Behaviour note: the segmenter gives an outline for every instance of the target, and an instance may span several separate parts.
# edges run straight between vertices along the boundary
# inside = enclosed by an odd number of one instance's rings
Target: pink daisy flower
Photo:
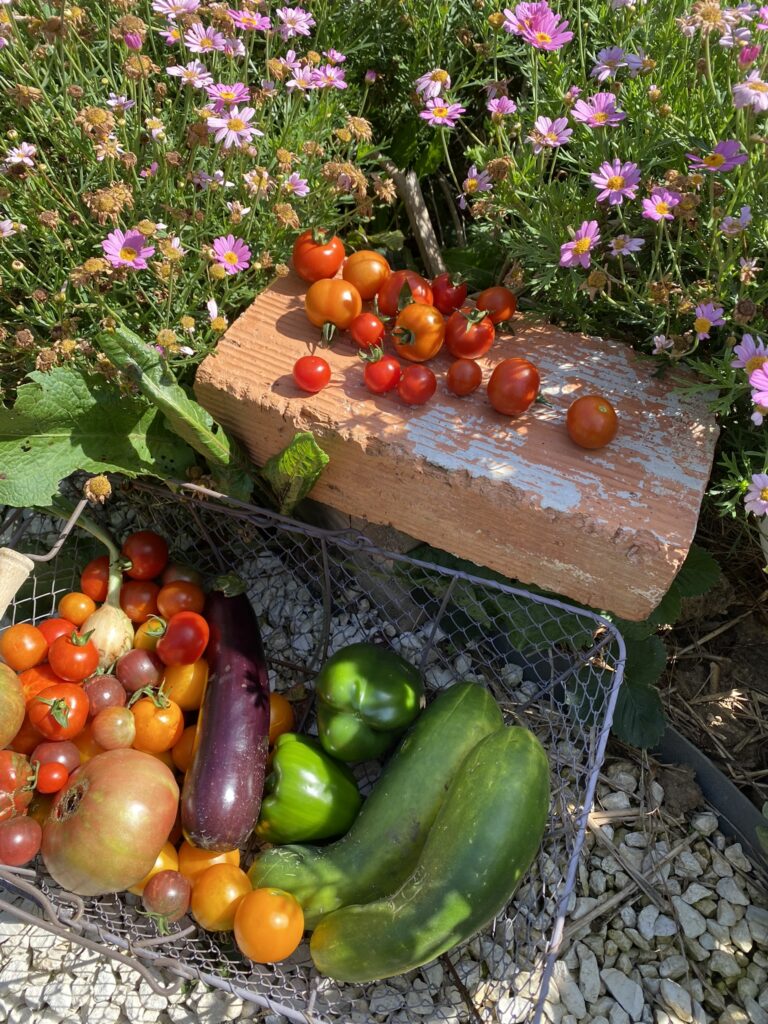
[[[165,42],[167,46],[172,46],[177,44],[182,40],[181,29],[174,24],[171,23],[167,29],[159,30],[159,34]]]
[[[277,30],[283,40],[299,35],[309,36],[316,23],[311,14],[302,8],[298,7],[294,8],[283,7],[277,9],[276,13],[280,24]]]
[[[263,133],[249,123],[254,116],[255,112],[254,108],[246,107],[240,108],[236,106],[227,111],[223,111],[220,116],[209,117],[206,123],[210,132],[214,133],[215,142],[221,142],[224,148],[240,147],[254,136],[263,136]]]
[[[744,499],[746,511],[758,515],[764,515],[768,514],[768,474],[754,474]]]
[[[583,222],[571,240],[561,245],[560,266],[572,268],[579,265],[587,269],[591,264],[591,253],[600,241],[600,233],[597,220]]]
[[[741,68],[747,68],[759,59],[761,52],[761,47],[758,45],[749,45],[741,47],[737,59],[738,63]]]
[[[317,87],[321,89],[326,88],[346,89],[347,85],[345,78],[345,70],[330,63],[326,65],[319,67],[313,71],[313,79]]]
[[[339,64],[344,63],[347,59],[346,55],[332,48],[327,51],[323,51],[324,55],[331,64]]]
[[[154,177],[157,173],[159,166],[158,161],[153,161],[149,166],[145,168],[140,171],[140,177],[146,179]]]
[[[627,66],[626,54],[623,48],[616,46],[600,50],[597,55],[597,62],[590,72],[590,77],[594,77],[600,82],[614,76],[619,69]]]
[[[239,10],[229,9],[228,14],[232,19],[235,27],[243,31],[270,31],[272,26],[268,16],[259,14],[248,10]]]
[[[298,173],[294,172],[282,183],[282,189],[286,192],[290,193],[298,197],[304,197],[310,193],[307,180],[300,177]]]
[[[435,68],[416,79],[414,84],[416,92],[423,97],[425,101],[440,96],[443,90],[449,90],[451,86],[451,79],[448,72],[440,68]]]
[[[644,246],[645,240],[638,237],[631,237],[624,234],[620,234],[611,240],[609,250],[611,256],[618,257],[637,252]]]
[[[195,13],[199,6],[199,0],[153,0],[152,7],[153,12],[164,17],[170,21],[174,21],[179,15]]]
[[[381,77],[380,73],[373,69],[367,69],[364,75],[364,81],[366,85],[372,85]]]
[[[751,207],[747,205],[741,207],[740,213],[738,217],[734,217],[729,215],[724,218],[719,226],[723,234],[730,238],[739,237],[752,221]]]
[[[466,109],[458,103],[448,103],[439,97],[427,100],[426,109],[421,111],[419,116],[433,126],[450,128],[454,127]]]
[[[610,92],[601,92],[592,96],[587,100],[577,100],[573,108],[573,119],[594,128],[602,128],[619,124],[627,115],[616,108],[616,96]]]
[[[665,334],[660,334],[653,337],[653,346],[652,355],[660,355],[672,349],[674,344],[673,339],[667,338]]]
[[[230,234],[214,239],[212,246],[216,261],[221,265],[228,274],[233,274],[246,269],[250,266],[251,251],[244,241]]]
[[[749,382],[752,389],[752,402],[757,406],[768,406],[768,374],[764,361],[759,365],[749,375]]]
[[[302,66],[301,64],[301,60],[293,49],[289,49],[283,57],[278,58],[278,63],[282,66],[287,68],[292,71]]]
[[[244,57],[246,53],[245,47],[242,41],[236,38],[226,38],[221,51],[224,55],[230,58]]]
[[[768,361],[768,350],[760,337],[755,340],[751,334],[745,333],[742,338],[741,342],[734,347],[733,352],[734,357],[729,364],[733,368],[745,369],[748,375]]]
[[[135,101],[130,99],[126,96],[122,95],[118,95],[113,92],[110,92],[107,101],[108,106],[119,113],[124,113],[129,110],[135,105]]]
[[[516,103],[506,96],[500,96],[500,97],[489,99],[486,106],[494,121],[499,121],[502,117],[513,114],[517,111]]]
[[[510,34],[522,35],[529,28],[536,17],[551,11],[548,4],[543,0],[539,2],[520,2],[513,11],[506,7],[503,12],[504,16],[503,29]]]
[[[695,308],[696,317],[693,325],[699,341],[709,337],[709,333],[711,328],[724,325],[725,322],[722,315],[724,311],[722,307],[716,306],[712,303],[701,303]],[[768,400],[768,393],[765,398]]]
[[[760,78],[759,73],[756,69],[748,75],[746,80],[733,86],[732,91],[734,106],[738,109],[750,107],[757,112],[768,110],[768,84]]]
[[[237,106],[243,103],[247,103],[250,98],[250,91],[244,83],[238,82],[232,84],[218,83],[210,83],[205,86],[206,92],[210,99],[214,101],[213,111],[218,114],[226,107]]]
[[[131,230],[127,232],[117,229],[112,232],[101,243],[105,258],[114,268],[127,267],[135,270],[146,269],[148,259],[155,253],[155,248],[145,244],[146,239],[139,231]]]
[[[17,146],[11,147],[6,154],[5,159],[5,166],[12,167],[26,166],[32,169],[35,165],[37,150],[35,145],[26,142],[22,142]]]
[[[556,51],[573,39],[573,32],[567,31],[569,22],[563,19],[547,8],[546,10],[539,10],[520,34],[524,40],[536,48],[546,51]]]
[[[286,89],[290,92],[296,89],[303,91],[313,90],[318,87],[314,75],[313,69],[307,65],[306,67],[294,66],[292,73],[292,77],[286,81]]]
[[[741,143],[737,140],[732,139],[719,142],[711,152],[702,158],[690,153],[686,154],[690,162],[692,168],[712,173],[719,172],[727,172],[746,162],[748,158],[746,153],[741,152]]]
[[[458,204],[461,209],[467,209],[467,197],[473,197],[482,192],[487,192],[492,190],[492,181],[487,171],[478,171],[478,168],[474,164],[468,169],[467,176],[462,184],[462,192],[458,197]]]
[[[621,204],[625,198],[634,199],[640,182],[640,172],[637,164],[632,162],[624,162],[616,158],[611,162],[604,162],[597,171],[591,174],[591,179],[594,185],[601,190],[597,196],[597,202],[601,202],[607,199],[610,205]]]
[[[643,217],[656,221],[667,220],[672,220],[674,216],[672,210],[680,201],[680,194],[658,187],[653,189],[650,197],[643,200],[642,204],[643,210]]]
[[[165,72],[169,75],[180,79],[181,84],[197,89],[206,88],[213,80],[212,76],[203,63],[196,59],[183,66],[179,65],[167,67]]]
[[[127,48],[133,51],[137,52],[141,50],[143,45],[143,40],[141,35],[136,32],[127,32],[123,37],[123,41]]]
[[[574,131],[568,127],[568,122],[566,118],[560,118],[553,120],[545,116],[541,116],[536,119],[532,132],[526,139],[532,143],[534,154],[538,154],[545,148],[556,148],[567,143]]]
[[[184,43],[191,53],[201,53],[217,51],[223,51],[226,41],[225,35],[211,28],[207,28],[198,22],[184,33]]]
[[[758,20],[756,24],[756,29],[763,31],[768,31],[768,6],[761,6],[757,13]]]

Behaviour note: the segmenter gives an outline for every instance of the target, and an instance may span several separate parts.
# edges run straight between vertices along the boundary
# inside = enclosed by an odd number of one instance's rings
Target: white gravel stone
[[[712,890],[696,882],[688,886],[682,896],[683,900],[691,906],[712,895]]]
[[[386,985],[376,986],[371,995],[370,1004],[370,1011],[374,1014],[385,1014],[395,1012],[405,1005],[405,999],[402,993],[396,991],[389,986]]]
[[[716,886],[716,890],[719,896],[736,906],[748,906],[750,901],[745,893],[733,877],[720,878]]]
[[[639,912],[637,923],[637,930],[647,941],[651,941],[654,937],[655,933],[655,925],[660,913],[659,909],[653,904],[648,904]]]
[[[687,1024],[692,1020],[692,1003],[690,994],[681,986],[671,979],[662,979],[660,987],[660,997],[670,1012],[675,1016]]]
[[[678,877],[687,878],[697,878],[701,876],[704,870],[699,860],[694,854],[689,851],[682,851],[678,858],[674,861],[674,872]]]
[[[574,920],[579,919],[594,909],[599,903],[598,899],[591,897],[580,897],[576,899],[574,908],[570,916]]]
[[[702,914],[697,910],[689,905],[680,896],[673,896],[672,899],[682,931],[689,938],[695,939],[704,934],[706,930],[706,921]]]
[[[723,852],[724,857],[736,868],[743,871],[748,872],[752,872],[752,865],[748,858],[744,854],[741,843],[737,843],[725,848]]]
[[[750,1024],[746,1011],[739,1007],[735,1006],[729,1006],[723,1011],[718,1019],[718,1024]]]
[[[639,1020],[642,1012],[643,1002],[642,990],[637,983],[618,970],[611,968],[602,970],[601,977],[608,990],[617,1002],[626,1012],[633,1021]]]
[[[121,1007],[115,1003],[103,1002],[99,1002],[87,1007],[85,1021],[89,1024],[116,1024],[121,1016]]]
[[[768,1024],[768,1012],[760,1006],[760,1004],[752,997],[747,997],[744,1001],[744,1007],[749,1016],[750,1024]]]
[[[69,978],[63,975],[60,975],[46,986],[44,996],[46,1004],[50,1007],[53,1012],[63,1017],[67,1016],[70,1012],[72,1008],[72,987]]]
[[[725,927],[730,927],[736,924],[738,919],[733,906],[727,899],[721,899],[718,901],[717,914],[717,923]]]
[[[622,922],[626,927],[637,927],[637,913],[632,905],[625,905],[620,910],[619,915]]]
[[[691,824],[694,830],[705,836],[709,836],[717,830],[718,826],[718,820],[716,815],[711,812],[702,812],[695,815],[692,819]]]
[[[648,844],[648,836],[642,832],[629,832],[624,836],[624,841],[628,846],[638,848],[646,848]]]
[[[410,1012],[420,1015],[427,1015],[432,1013],[434,1009],[434,1002],[429,993],[428,988],[420,991],[414,990],[408,993],[406,997],[406,1006]],[[216,1024],[213,1020],[211,1024]]]
[[[597,959],[591,949],[580,943],[577,948],[580,962],[579,977],[579,987],[586,1003],[593,1003],[598,999],[600,992],[600,974]]]
[[[743,972],[734,955],[719,949],[712,952],[709,962],[709,972],[720,974],[724,979],[738,978]]]
[[[585,997],[565,964],[561,961],[556,963],[553,974],[560,999],[567,1011],[579,1020],[586,1016]]]
[[[680,954],[672,954],[664,959],[659,965],[659,974],[661,978],[678,979],[685,976],[688,970],[688,964],[686,958]]]
[[[657,938],[670,938],[677,934],[678,929],[674,920],[668,916],[662,914],[657,918],[655,926],[654,933]]]
[[[630,1024],[630,1017],[629,1015],[618,1002],[614,1002],[609,1014],[609,1020],[610,1024]]]
[[[625,810],[631,808],[631,803],[629,797],[626,792],[619,791],[606,794],[601,801],[603,808],[607,810]]]
[[[713,872],[719,877],[732,877],[734,872],[730,863],[718,851],[711,851],[711,864]]]
[[[750,952],[753,946],[753,941],[749,924],[744,917],[736,923],[736,925],[730,929],[730,935],[732,943],[740,950],[746,954]]]

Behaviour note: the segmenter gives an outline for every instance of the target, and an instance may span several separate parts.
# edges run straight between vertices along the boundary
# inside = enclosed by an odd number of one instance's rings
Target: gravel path
[[[740,845],[730,842],[718,830],[715,814],[704,810],[674,821],[665,812],[663,789],[632,763],[616,760],[608,764],[600,784],[565,935],[566,949],[557,967],[545,1010],[550,1024],[709,1024],[768,1024],[768,899]],[[0,915],[0,1022],[44,1024],[188,1024],[250,1019],[268,1024],[282,1024],[283,1020],[225,993],[190,983],[169,998],[156,995],[138,973],[121,964],[108,962],[42,930]],[[435,965],[426,983],[419,978],[378,985],[371,1013],[353,1013],[345,1024],[366,1024],[386,1020],[399,1024],[460,1024],[471,1019],[467,1011],[439,1015],[442,969]],[[470,942],[457,966],[483,1021],[515,1024],[517,1009],[514,996],[488,966],[482,939]]]

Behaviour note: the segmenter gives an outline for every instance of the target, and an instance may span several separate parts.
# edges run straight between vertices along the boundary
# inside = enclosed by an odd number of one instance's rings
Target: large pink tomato
[[[174,824],[179,800],[179,789],[171,771],[157,757],[132,749],[115,749],[97,755],[76,771],[56,798],[43,831],[42,854],[47,869],[56,882],[67,890],[87,897],[123,890],[135,885],[149,873]]]
[[[6,665],[0,662],[0,749],[4,748],[13,741],[23,723],[25,710],[25,701],[22,686],[16,673]]]

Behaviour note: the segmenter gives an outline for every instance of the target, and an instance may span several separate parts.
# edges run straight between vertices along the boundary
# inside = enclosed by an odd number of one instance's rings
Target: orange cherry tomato
[[[99,745],[94,738],[92,732],[92,726],[89,722],[80,733],[71,740],[79,750],[81,759],[81,765],[88,761],[99,754],[104,752],[104,748]]]
[[[173,772],[175,772],[175,765],[172,756],[171,749],[159,752],[151,751],[145,751],[146,753],[160,761]]]
[[[85,593],[77,592],[71,592],[62,597],[58,605],[58,611],[60,616],[77,626],[81,626],[96,609],[96,602]]]
[[[160,589],[156,584],[148,580],[128,580],[121,586],[119,599],[121,608],[132,622],[139,624],[146,622],[149,618],[158,614],[157,600]]]
[[[239,950],[251,960],[258,963],[272,963],[280,961],[291,955],[300,944],[304,930],[304,918],[301,906],[294,896],[282,890],[271,888],[258,888],[246,894],[237,907],[234,919],[234,937]]]
[[[195,584],[187,581],[173,581],[163,586],[157,595],[157,609],[160,615],[166,619],[180,611],[185,610],[202,613],[205,601],[205,596],[203,590]]]
[[[200,708],[209,672],[208,664],[203,658],[193,663],[186,665],[174,665],[166,667],[163,679],[163,691],[168,698],[178,704],[183,711],[196,710]]]
[[[24,755],[30,755],[42,739],[42,735],[32,723],[27,712],[20,728],[13,740],[8,746],[8,749]]]
[[[165,622],[157,616],[150,616],[147,620],[141,623],[136,630],[133,643],[133,648],[153,652],[155,652],[159,640],[164,636],[166,628]]]
[[[180,771],[186,773],[191,766],[195,745],[197,730],[197,725],[195,724],[185,728],[180,739],[176,743],[171,750],[171,755],[174,767]]]
[[[502,286],[495,286],[484,290],[478,295],[475,303],[478,309],[485,310],[489,312],[494,325],[511,319],[516,310],[517,298],[510,290]]]
[[[305,281],[314,282],[326,278],[333,278],[342,264],[345,254],[344,244],[340,238],[321,228],[312,228],[304,232],[296,239],[293,249],[293,264],[297,274]]]
[[[269,699],[270,710],[269,731],[269,745],[273,746],[278,737],[284,733],[293,731],[295,723],[295,717],[292,704],[282,695],[276,692],[270,692]]]
[[[418,303],[411,303],[402,310],[397,317],[392,335],[396,351],[399,356],[414,362],[423,362],[435,356],[443,345],[445,334],[445,322],[442,314],[434,306]]]
[[[29,701],[44,689],[51,686],[65,681],[62,677],[58,676],[49,664],[43,664],[20,673],[19,678],[22,686],[25,702],[29,703]]]
[[[166,706],[159,705],[151,698],[140,699],[131,709],[136,724],[136,735],[133,746],[137,749],[149,753],[158,753],[169,750],[180,738],[184,729],[184,721],[181,709],[174,701],[168,701]]]
[[[185,839],[179,848],[179,870],[194,886],[201,875],[210,867],[219,864],[228,864],[236,867],[240,866],[240,853],[238,849],[222,852],[211,851],[196,847]]]
[[[220,863],[210,867],[197,878],[193,888],[190,908],[193,916],[201,927],[209,931],[231,931],[234,926],[235,913],[239,904],[246,895],[253,891],[247,874],[234,864]]]
[[[310,322],[315,326],[323,328],[327,323],[345,331],[362,310],[362,300],[357,289],[343,280],[335,279],[322,279],[310,285],[305,298],[305,311]]]
[[[107,599],[109,576],[109,556],[104,555],[94,559],[85,566],[80,579],[81,591],[98,603],[103,603]]]
[[[156,874],[164,870],[178,870],[178,865],[179,861],[177,852],[171,842],[166,842],[161,849],[153,866],[147,874],[141,881],[130,887],[128,891],[136,895],[141,895],[148,881]]]
[[[384,282],[391,275],[391,268],[386,258],[374,250],[361,250],[349,256],[342,268],[342,278],[357,288],[363,300],[370,300],[377,294]]]
[[[6,628],[0,635],[0,655],[7,665],[16,672],[22,672],[32,668],[44,660],[48,648],[48,644],[44,635],[37,627],[23,622]]]

